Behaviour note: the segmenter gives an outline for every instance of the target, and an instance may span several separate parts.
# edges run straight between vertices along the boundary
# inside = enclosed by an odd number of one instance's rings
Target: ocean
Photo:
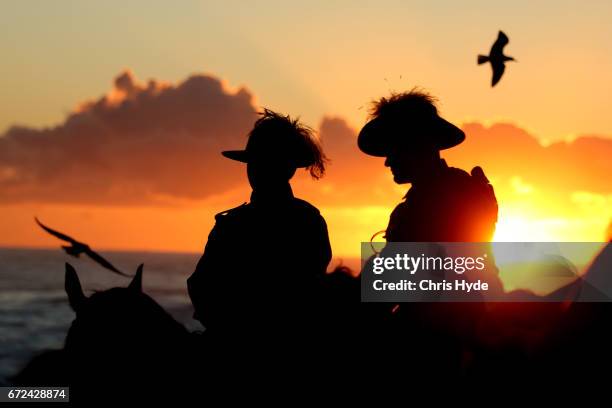
[[[68,304],[64,286],[65,262],[71,263],[78,272],[85,295],[117,286],[127,286],[131,280],[103,269],[88,258],[75,258],[66,254],[60,249],[0,249],[0,385],[7,384],[8,378],[16,373],[36,354],[48,349],[58,349],[62,347],[68,329],[75,316]],[[169,253],[102,251],[102,255],[124,272],[133,273],[140,263],[144,263],[143,290],[190,330],[201,330],[202,326],[192,318],[193,309],[187,293],[186,279],[194,270],[200,254],[190,253]]]

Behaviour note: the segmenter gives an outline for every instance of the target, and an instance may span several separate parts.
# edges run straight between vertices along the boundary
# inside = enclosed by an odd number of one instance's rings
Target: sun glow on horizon
[[[542,227],[542,223],[537,220],[525,216],[517,215],[511,215],[511,216],[500,218],[497,224],[493,239],[494,242],[551,242],[558,241],[560,237],[555,237],[552,232]]]

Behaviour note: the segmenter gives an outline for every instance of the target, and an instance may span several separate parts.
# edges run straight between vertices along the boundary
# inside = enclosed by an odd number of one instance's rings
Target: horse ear
[[[143,268],[144,264],[140,264],[137,269],[137,271],[131,283],[129,284],[128,289],[133,290],[138,292],[142,292],[142,276]]]
[[[87,299],[83,292],[79,278],[74,268],[68,263],[65,263],[65,290],[68,296],[69,303],[72,309],[77,313]]]

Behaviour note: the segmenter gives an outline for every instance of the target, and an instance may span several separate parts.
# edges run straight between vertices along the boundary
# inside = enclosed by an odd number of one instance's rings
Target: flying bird
[[[497,39],[493,45],[488,56],[482,55],[478,55],[477,61],[478,65],[488,62],[491,63],[493,74],[491,85],[493,87],[499,82],[505,70],[505,61],[515,61],[514,57],[510,57],[503,54],[504,47],[509,43],[509,39],[506,34],[501,31],[500,30]]]
[[[123,273],[100,255],[92,250],[87,244],[79,242],[71,237],[48,227],[43,224],[35,217],[36,223],[43,229],[50,234],[58,238],[71,244],[70,245],[61,246],[67,254],[77,258],[83,253],[96,262],[105,268],[110,270],[115,273],[127,277],[131,277],[130,275]]]

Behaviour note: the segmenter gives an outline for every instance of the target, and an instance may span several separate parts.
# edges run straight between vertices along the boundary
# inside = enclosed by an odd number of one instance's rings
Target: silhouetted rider
[[[493,189],[480,167],[475,167],[470,174],[460,169],[451,167],[440,157],[440,151],[460,144],[465,138],[464,132],[439,116],[433,98],[424,93],[413,91],[379,99],[374,108],[372,118],[360,132],[358,140],[359,148],[368,155],[386,157],[385,165],[391,169],[396,183],[412,185],[401,203],[392,212],[386,232],[386,241],[417,242],[486,242],[491,240],[495,229],[498,207]]]
[[[374,104],[371,119],[360,132],[357,145],[366,154],[386,158],[385,166],[389,167],[397,184],[411,183],[411,187],[400,204],[392,212],[385,234],[386,242],[487,242],[492,239],[497,219],[498,206],[493,189],[480,167],[475,167],[470,173],[451,167],[440,156],[440,151],[460,144],[465,138],[464,132],[439,116],[433,98],[425,93],[414,90],[382,98]],[[484,311],[483,304],[455,303],[405,303],[398,307],[390,304],[389,308],[369,309],[382,311],[379,318],[384,320],[393,314],[390,341],[409,342],[414,349],[412,365],[422,368],[457,370],[460,365],[464,340],[474,334],[475,328]],[[500,291],[502,286],[493,267],[492,276],[487,276],[493,291]],[[387,246],[382,252],[387,257],[390,250]]]
[[[189,293],[195,308],[195,315],[210,332],[246,332],[255,337],[259,332],[269,336],[272,331],[283,330],[291,325],[297,326],[308,312],[319,280],[324,274],[332,255],[325,221],[316,208],[307,202],[294,196],[289,182],[298,168],[307,168],[315,179],[323,176],[325,158],[322,149],[309,128],[286,116],[265,109],[250,133],[245,150],[222,152],[225,157],[245,163],[249,182],[253,190],[250,202],[216,215],[216,223],[209,236],[204,252],[194,272],[188,280]]]

